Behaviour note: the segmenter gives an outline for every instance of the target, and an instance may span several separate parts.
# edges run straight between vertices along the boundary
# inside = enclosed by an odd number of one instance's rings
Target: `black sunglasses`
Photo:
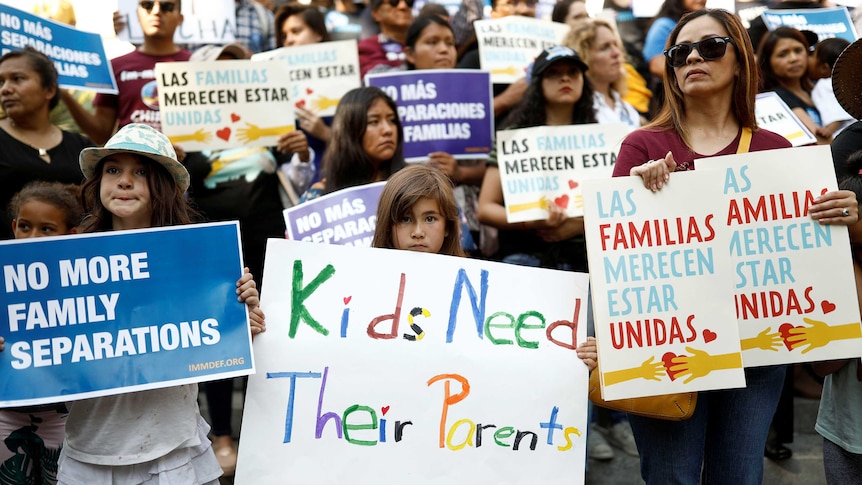
[[[693,43],[681,43],[673,46],[667,49],[663,52],[667,59],[667,63],[674,68],[680,67],[686,64],[688,57],[695,48],[704,60],[709,61],[719,59],[725,55],[728,44],[733,44],[731,37],[712,37]]]
[[[151,13],[156,3],[160,4],[159,5],[159,11],[166,13],[171,13],[176,9],[177,5],[175,2],[161,1],[143,0],[139,2],[139,6],[144,9],[147,13]]]
[[[396,8],[400,3],[402,0],[385,0],[385,2],[389,4],[392,8]],[[403,0],[406,4],[409,8],[412,8],[414,4],[415,0]]]

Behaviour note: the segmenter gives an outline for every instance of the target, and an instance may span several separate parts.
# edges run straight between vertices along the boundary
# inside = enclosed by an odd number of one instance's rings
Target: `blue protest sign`
[[[383,89],[398,104],[398,114],[404,127],[404,154],[406,162],[419,162],[427,160],[429,152],[447,152],[456,159],[487,159],[493,142],[493,97],[489,73],[484,71],[462,70],[419,70],[407,72],[372,74],[366,77],[367,84]]]
[[[83,32],[35,15],[4,5],[0,3],[0,54],[30,46],[43,53],[53,60],[59,75],[58,82],[61,87],[76,88],[108,93],[117,93],[116,83],[109,63],[106,56],[101,38],[98,34]]]
[[[370,247],[376,225],[376,215],[379,198],[386,182],[379,182],[360,186],[347,188],[284,210],[288,239],[331,244]]]
[[[238,223],[231,222],[1,242],[0,249],[3,277],[3,293],[0,335],[6,340],[4,352],[0,352],[0,407],[72,400],[244,375],[254,372],[246,307],[236,299],[235,284],[241,273]]]
[[[842,38],[852,43],[856,40],[857,36],[850,14],[845,6],[838,7],[791,10],[767,10],[763,12],[762,17],[766,26],[771,30],[781,26],[792,27],[801,30],[807,30],[815,32],[820,40],[836,37]]]

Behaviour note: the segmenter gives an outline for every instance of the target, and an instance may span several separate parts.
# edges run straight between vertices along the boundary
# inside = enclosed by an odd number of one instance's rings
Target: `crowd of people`
[[[349,1],[269,4],[252,0],[236,0],[236,44],[194,47],[194,52],[175,43],[174,34],[183,21],[181,0],[139,1],[136,11],[144,41],[131,52],[111,61],[119,94],[100,94],[84,104],[76,93],[59,88],[53,61],[30,47],[0,56],[0,191],[2,239],[157,227],[205,221],[239,220],[246,268],[235,293],[249,308],[253,336],[266,330],[255,281],[263,272],[266,239],[285,237],[282,209],[349,187],[387,180],[378,208],[373,246],[495,260],[510,264],[588,272],[583,220],[550,203],[545,220],[509,223],[495,150],[487,159],[463,160],[443,151],[430,152],[423,164],[404,163],[404,132],[395,101],[377,87],[356,87],[341,99],[333,117],[322,117],[309,107],[296,107],[296,127],[280,135],[276,146],[183,152],[161,133],[158,106],[144,99],[154,94],[156,63],[249,58],[254,52],[345,39],[357,39],[360,74],[402,70],[480,69],[477,39],[472,22],[485,17],[482,2],[464,0],[455,12],[430,2],[415,10],[414,0],[372,0],[366,5]],[[508,85],[493,85],[496,130],[622,122],[633,130],[621,145],[613,175],[641,177],[645,190],[660,191],[675,171],[694,170],[697,158],[790,147],[788,140],[757,125],[755,96],[773,90],[821,144],[831,144],[841,190],[821,194],[809,211],[818,223],[850,226],[854,249],[862,242],[858,223],[862,161],[861,104],[839,103],[830,77],[840,54],[862,46],[838,39],[822,40],[790,27],[750,32],[736,14],[706,8],[701,0],[666,0],[651,23],[636,23],[628,5],[607,2],[616,19],[590,17],[583,0],[561,0],[553,6],[552,18],[571,27],[562,44],[540,51],[522,79]],[[0,462],[30,463],[22,475],[30,483],[213,483],[236,468],[238,430],[231,426],[235,381],[204,383],[208,423],[200,415],[195,384],[52,405],[0,410],[0,442],[20,428],[31,428],[34,444],[0,447]],[[680,423],[594,409],[588,440],[589,458],[611,460],[616,449],[640,458],[642,477],[647,484],[761,483],[764,458],[789,459],[793,420],[779,419],[801,367],[771,366],[746,369],[746,388],[702,393],[693,417]],[[862,474],[862,422],[849,409],[859,404],[858,359],[803,367],[824,391],[817,431],[823,435],[828,482],[851,483]],[[537,0],[493,0],[488,16],[536,16]],[[592,370],[596,365],[595,339],[588,339],[577,352]],[[60,110],[73,122],[58,126]],[[855,265],[857,282],[862,282],[862,266]]]

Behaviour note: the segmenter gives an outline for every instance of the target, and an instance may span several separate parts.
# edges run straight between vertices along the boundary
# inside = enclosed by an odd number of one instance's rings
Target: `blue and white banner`
[[[61,24],[11,7],[0,3],[0,55],[29,46],[43,53],[53,60],[59,75],[58,83],[61,87],[82,89],[108,93],[117,93],[117,88],[111,67],[107,59],[101,37],[97,34],[79,31]]]
[[[230,222],[0,242],[0,259],[3,275],[3,299],[0,305],[0,334],[5,340],[5,351],[0,353],[0,407],[30,405],[87,398],[253,374],[254,368],[246,306],[236,300],[236,282],[242,274],[238,223]]]
[[[428,160],[428,154],[434,152],[447,152],[456,159],[487,159],[493,143],[493,96],[489,73],[481,71],[452,69],[454,70],[422,70],[405,72],[374,74],[366,76],[366,84],[383,89],[398,104],[398,113],[404,128],[404,157],[407,162],[420,162]]]
[[[858,38],[850,14],[845,6],[839,7],[792,10],[766,10],[762,15],[765,25],[771,30],[783,26],[812,31],[818,35],[819,40],[836,37],[845,39],[852,43]]]
[[[375,232],[377,208],[380,196],[386,181],[346,188],[306,202],[284,210],[283,214],[285,218],[287,239],[330,244],[370,247]]]

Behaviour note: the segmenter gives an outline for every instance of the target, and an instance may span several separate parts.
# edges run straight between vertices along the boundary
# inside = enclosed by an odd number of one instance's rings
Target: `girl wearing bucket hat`
[[[498,256],[505,262],[579,271],[586,271],[586,251],[582,218],[567,218],[565,211],[554,204],[548,206],[549,214],[546,220],[512,224],[507,221],[507,210],[504,204],[503,193],[495,149],[490,156],[480,192],[478,216],[481,223],[498,228],[499,249]],[[573,49],[563,46],[554,46],[543,51],[535,60],[529,76],[529,84],[523,100],[513,110],[501,126],[511,129],[548,125],[556,126],[596,122],[593,106],[593,91],[590,83],[584,74],[588,67]]]
[[[207,436],[209,428],[200,415],[197,403],[197,384],[179,386],[80,400],[72,403],[66,429],[66,439],[59,463],[58,484],[169,483],[216,484],[222,472]],[[136,229],[191,223],[194,216],[183,195],[189,184],[189,172],[176,160],[176,154],[167,137],[149,126],[141,124],[128,124],[121,129],[101,148],[87,148],[80,153],[80,166],[87,180],[83,188],[83,199],[88,215],[82,225],[82,232]],[[237,283],[238,300],[246,302],[251,318],[252,336],[264,330],[264,322],[254,281],[247,270]]]

